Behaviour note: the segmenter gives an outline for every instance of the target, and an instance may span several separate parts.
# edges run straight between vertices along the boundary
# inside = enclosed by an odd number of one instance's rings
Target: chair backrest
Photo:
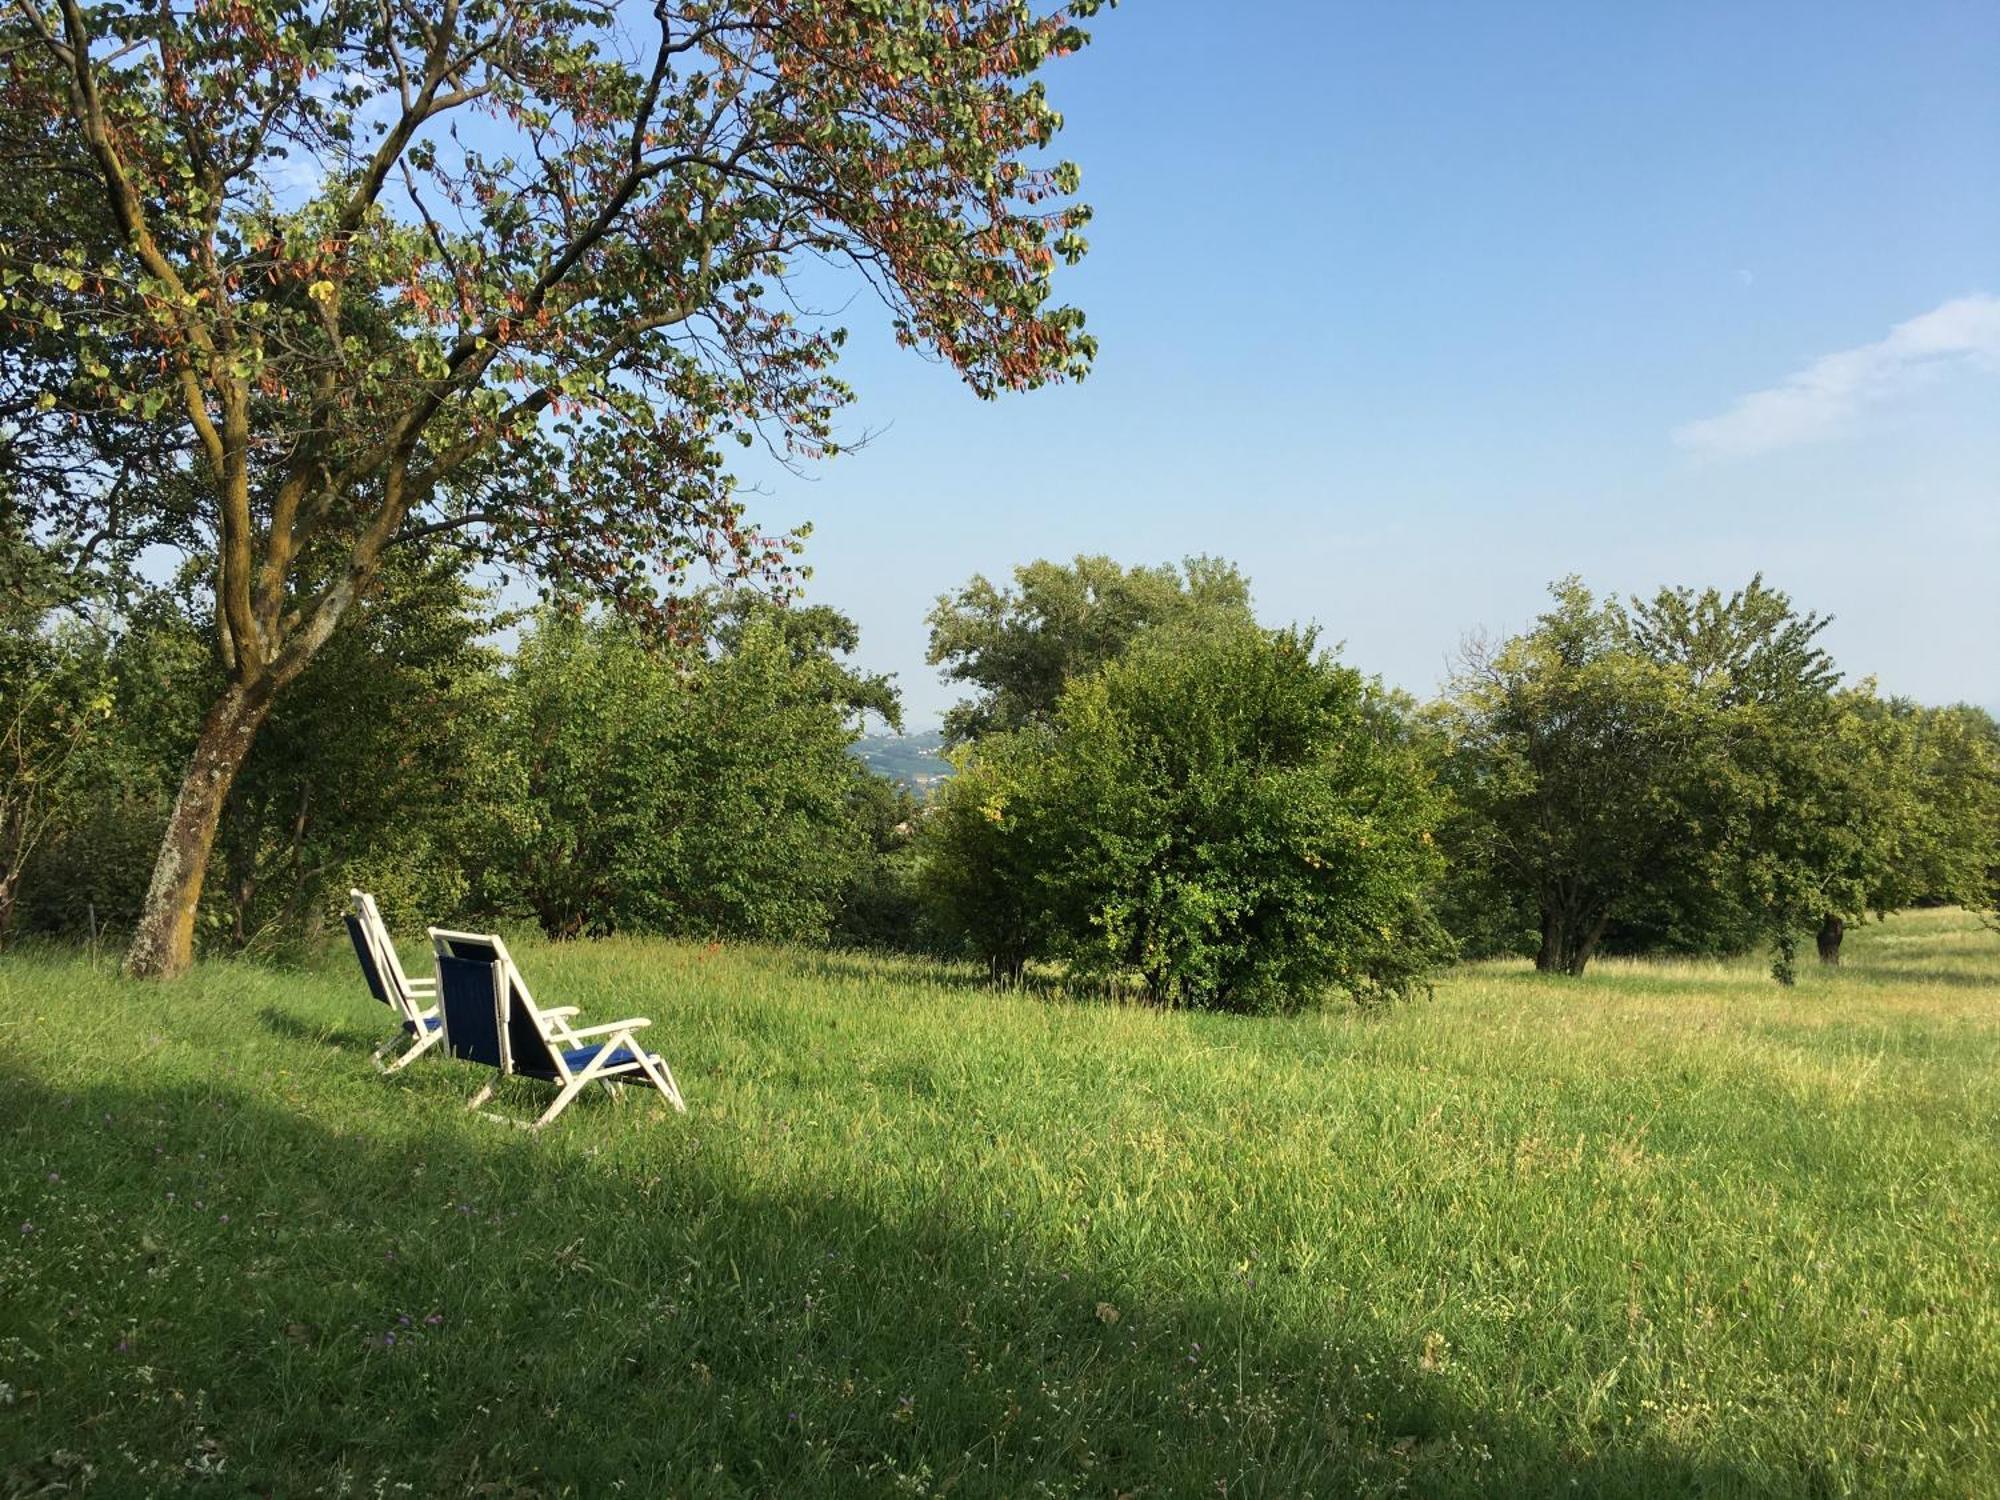
[[[504,1073],[510,1071],[502,1022],[505,972],[496,954],[465,935],[431,931],[437,955],[439,1011],[447,1054],[495,1068]]]
[[[450,1053],[499,1068],[502,1072],[547,1078],[567,1078],[567,1071],[550,1039],[548,1022],[542,1017],[500,936],[430,929],[439,964],[440,1005]],[[465,1049],[453,1034],[454,1027],[462,1024],[468,1028]]]
[[[396,1009],[396,1004],[386,986],[368,933],[361,919],[349,912],[343,918],[370,992],[379,1001]]]
[[[409,1019],[416,1020],[424,1008],[416,1002],[395,946],[372,894],[352,888],[350,894],[355,914],[366,928],[376,953],[381,978],[395,998],[388,1002],[404,1012]]]

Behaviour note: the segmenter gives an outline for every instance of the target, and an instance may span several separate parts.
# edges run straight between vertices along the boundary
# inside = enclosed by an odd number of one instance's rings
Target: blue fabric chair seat
[[[565,1064],[574,1072],[580,1072],[597,1060],[604,1047],[600,1045],[565,1050],[563,1056]],[[610,1067],[629,1067],[637,1064],[639,1059],[628,1046],[620,1046],[604,1063]]]
[[[579,1073],[596,1061],[605,1044],[562,1050],[562,1059],[572,1074]],[[513,1070],[521,1076],[548,1081],[561,1082],[560,1076],[552,1066],[539,1065],[532,1060],[516,1059]],[[640,1061],[630,1048],[621,1045],[606,1062],[607,1067],[630,1067]],[[646,1081],[644,1075],[635,1071],[628,1074],[613,1075],[606,1081]]]

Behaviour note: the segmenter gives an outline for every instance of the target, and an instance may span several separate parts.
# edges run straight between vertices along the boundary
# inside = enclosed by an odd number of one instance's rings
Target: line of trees
[[[1574,578],[1553,587],[1553,604],[1528,631],[1500,643],[1473,642],[1443,700],[1430,710],[1456,811],[1450,839],[1460,930],[1502,947],[1508,926],[1530,923],[1539,968],[1578,975],[1600,950],[1728,953],[1769,942],[1778,978],[1792,977],[1798,940],[1813,934],[1821,961],[1836,964],[1847,924],[1923,901],[1984,905],[2000,862],[2000,737],[1986,712],[1963,706],[1935,709],[1879,696],[1871,682],[1848,685],[1817,640],[1828,621],[1796,611],[1787,596],[1755,578],[1735,593],[1665,588],[1648,600],[1597,599]]]
[[[1021,568],[1010,590],[976,578],[932,614],[932,661],[977,692],[946,721],[961,765],[927,828],[926,873],[945,927],[1005,975],[1042,956],[1084,971],[1133,974],[1155,998],[1256,1010],[1306,1003],[1331,986],[1363,998],[1419,985],[1441,949],[1465,956],[1529,953],[1544,972],[1579,976],[1598,952],[1735,953],[1768,944],[1777,978],[1792,980],[1800,938],[1814,936],[1822,962],[1836,963],[1848,924],[1918,902],[1990,903],[2000,867],[2000,729],[1976,707],[1925,708],[1843,680],[1819,639],[1827,623],[1755,578],[1735,593],[1668,588],[1643,601],[1598,600],[1574,578],[1554,585],[1551,608],[1518,636],[1469,642],[1442,698],[1422,708],[1316,652],[1311,635],[1256,628],[1244,579],[1224,563],[1126,570],[1101,557]]]
[[[1819,641],[1826,624],[1756,578],[1735,593],[1667,589],[1637,602],[1599,598],[1571,579],[1519,635],[1470,642],[1442,696],[1423,705],[1346,665],[1309,630],[1260,627],[1241,573],[1214,559],[1143,569],[1092,557],[1024,566],[1006,588],[978,578],[940,600],[930,619],[933,661],[971,693],[946,721],[956,773],[924,806],[850,754],[864,725],[901,723],[895,684],[855,668],[856,626],[829,608],[782,607],[745,589],[692,596],[686,634],[664,641],[614,613],[504,612],[449,561],[410,553],[386,566],[358,613],[275,708],[225,796],[194,931],[210,951],[271,950],[317,939],[353,884],[375,889],[395,921],[533,921],[554,938],[625,931],[895,947],[970,956],[1008,983],[1038,965],[1165,1003],[1264,1012],[1409,995],[1452,958],[1518,953],[1554,974],[1580,975],[1598,953],[1726,954],[1766,947],[1785,980],[1805,939],[1834,964],[1849,924],[1915,903],[1991,904],[2000,867],[2000,728],[1975,707],[1924,708],[1845,681]],[[154,856],[219,674],[195,580],[98,597],[66,589],[48,554],[17,530],[0,551],[0,936],[124,934],[142,913]]]
[[[193,930],[207,951],[280,951],[317,938],[354,884],[374,890],[392,919],[407,924],[479,917],[534,921],[553,937],[624,931],[805,940],[841,937],[846,913],[882,882],[877,868],[908,835],[916,804],[848,753],[866,716],[900,722],[891,685],[845,664],[857,638],[852,622],[827,609],[782,609],[760,596],[716,593],[691,603],[703,626],[688,638],[663,643],[616,616],[502,612],[448,566],[410,562],[388,571],[351,630],[341,633],[275,711],[227,792]],[[0,943],[21,932],[123,939],[141,915],[156,849],[216,671],[193,601],[162,589],[120,608],[20,610],[0,621],[8,758],[0,764]]]

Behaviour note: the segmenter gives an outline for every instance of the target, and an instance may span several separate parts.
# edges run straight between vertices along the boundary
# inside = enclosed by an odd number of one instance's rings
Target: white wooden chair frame
[[[436,1001],[437,978],[410,979],[404,971],[394,943],[372,895],[359,889],[350,889],[352,907],[373,960],[378,977],[389,993],[389,1003],[415,1041],[392,1063],[384,1064],[384,1056],[402,1044],[401,1036],[389,1039],[371,1054],[371,1062],[383,1075],[396,1073],[443,1040],[443,1028]]]
[[[552,1122],[592,1083],[602,1082],[618,1098],[618,1080],[640,1074],[665,1097],[677,1112],[686,1113],[686,1105],[670,1068],[661,1056],[648,1052],[638,1041],[635,1033],[652,1024],[649,1018],[637,1017],[580,1028],[570,1026],[568,1018],[577,1014],[577,1007],[544,1008],[537,1004],[503,940],[497,935],[429,928],[435,954],[451,957],[453,940],[488,947],[494,954],[496,1023],[502,1076],[516,1075],[510,1039],[509,1013],[517,1008],[534,1024],[545,1045],[561,1088],[556,1099],[535,1122],[506,1121],[536,1131]],[[582,1069],[572,1068],[564,1052],[593,1045],[594,1053]],[[468,1102],[467,1109],[476,1111],[490,1099],[497,1086],[489,1083]],[[612,1063],[622,1048],[629,1057],[626,1062]]]

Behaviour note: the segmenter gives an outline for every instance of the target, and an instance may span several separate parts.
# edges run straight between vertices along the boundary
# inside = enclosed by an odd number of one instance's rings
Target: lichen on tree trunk
[[[249,685],[232,684],[206,715],[164,835],[144,903],[123,967],[128,977],[171,978],[191,966],[196,915],[225,800],[269,711],[276,684],[268,678]]]

